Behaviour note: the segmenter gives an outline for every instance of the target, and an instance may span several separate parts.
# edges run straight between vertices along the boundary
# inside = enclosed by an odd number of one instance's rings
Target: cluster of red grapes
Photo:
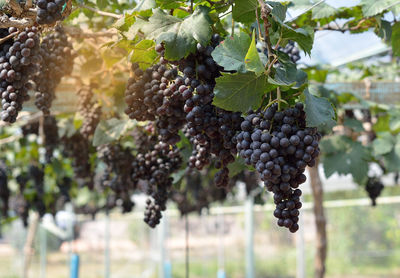
[[[59,143],[58,129],[57,122],[56,118],[54,116],[46,115],[43,118],[43,131],[44,137],[43,144],[45,148],[45,160],[48,164],[50,162],[53,156],[53,152],[57,147]]]
[[[70,137],[63,136],[62,141],[64,149],[64,154],[68,157],[72,159],[72,165],[76,179],[77,183],[81,187],[87,186],[89,189],[93,189],[94,187],[93,173],[90,161],[90,142],[80,133],[78,132]]]
[[[297,63],[301,58],[300,56],[300,52],[299,48],[295,46],[295,42],[293,41],[289,41],[287,45],[284,47],[279,46],[278,51],[280,51],[288,55],[291,60],[293,63]]]
[[[237,148],[240,152],[240,156],[245,159],[246,164],[251,165],[257,170],[268,191],[273,192],[276,209],[273,215],[278,218],[278,225],[287,227],[292,232],[297,231],[299,227],[297,223],[298,221],[299,210],[302,205],[300,200],[301,192],[298,188],[300,184],[304,183],[306,180],[304,173],[306,166],[314,167],[316,158],[319,154],[319,144],[320,136],[315,128],[307,128],[305,121],[305,114],[302,103],[298,103],[292,108],[288,108],[278,112],[278,105],[274,104],[264,111],[250,111],[241,125],[242,130],[237,136]]]
[[[8,171],[6,166],[4,162],[0,160],[0,204],[1,214],[5,217],[9,216],[8,215],[8,209],[10,193],[10,190],[8,186],[8,177],[7,173]]]
[[[132,65],[133,77],[129,79],[127,88],[125,94],[125,100],[128,106],[125,112],[131,119],[135,119],[141,121],[149,120],[154,121],[161,141],[165,142],[172,145],[177,143],[180,139],[178,132],[185,123],[185,114],[183,110],[183,100],[179,86],[181,79],[177,75],[177,69],[160,63],[153,66],[143,71],[140,69],[138,64],[134,63]]]
[[[165,210],[169,191],[171,188],[173,179],[169,176],[180,168],[182,162],[182,158],[180,154],[179,149],[164,142],[158,142],[157,136],[146,131],[138,132],[140,133],[135,136],[141,136],[141,140],[136,141],[136,148],[137,154],[132,164],[132,180],[137,184],[140,180],[146,182],[146,193],[152,197],[147,200],[147,202],[144,221],[151,227],[155,227],[159,223],[162,216],[160,212]]]
[[[376,206],[376,200],[380,195],[384,187],[383,183],[381,182],[379,178],[375,177],[369,177],[366,185],[365,189],[367,192],[369,197],[370,197],[372,204],[372,206]]]
[[[39,38],[38,29],[35,27],[28,27],[22,30],[19,30],[13,27],[6,29],[0,29],[0,37],[3,38],[8,35],[20,31],[17,35],[4,42],[0,45],[0,93],[2,101],[2,107],[1,118],[3,121],[12,123],[15,122],[19,112],[22,108],[22,104],[29,99],[28,91],[31,87],[29,81],[33,75],[37,70],[36,64],[40,62],[39,49]]]
[[[186,120],[185,133],[188,137],[193,145],[193,150],[192,155],[189,160],[189,166],[200,170],[210,163],[213,156],[216,160],[215,167],[221,170],[215,176],[215,182],[217,186],[223,187],[228,185],[229,172],[227,165],[235,160],[236,148],[235,134],[240,129],[240,125],[243,120],[239,113],[234,113],[215,107],[212,103],[214,95],[215,79],[221,75],[221,69],[212,58],[211,53],[220,41],[220,35],[216,34],[212,36],[211,45],[205,46],[198,44],[196,53],[192,54],[176,63],[179,69],[183,73],[183,77],[178,77],[175,82],[179,89],[184,101],[184,105],[183,109],[186,113]],[[162,45],[157,45],[156,49],[162,56],[164,50]],[[166,63],[166,59],[162,58],[162,62]]]
[[[71,73],[73,68],[73,63],[75,55],[73,52],[72,44],[69,42],[68,37],[61,25],[57,25],[53,32],[43,37],[40,47],[40,54],[42,58],[42,62],[40,64],[40,68],[33,80],[36,84],[35,105],[45,114],[49,114],[51,105],[55,97],[55,89],[60,82],[62,77]]]
[[[83,118],[83,122],[80,131],[85,138],[89,138],[89,136],[93,135],[97,126],[100,121],[102,113],[102,108],[99,104],[92,101],[93,93],[91,89],[82,89],[78,91],[79,101],[79,106],[78,110],[80,114]]]
[[[46,24],[52,24],[58,21],[62,20],[62,13],[63,7],[66,3],[66,0],[38,0],[36,4],[37,6],[37,13],[36,22],[41,25]]]

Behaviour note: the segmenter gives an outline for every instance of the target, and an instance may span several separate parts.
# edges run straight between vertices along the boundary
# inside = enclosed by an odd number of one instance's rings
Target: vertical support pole
[[[224,254],[225,256],[224,249],[224,232],[225,228],[224,221],[224,216],[223,212],[221,208],[219,208],[219,212],[217,218],[219,244],[218,247],[218,269],[217,278],[224,278],[226,277],[225,268],[225,261]]]
[[[74,253],[71,257],[70,268],[70,278],[79,278],[79,255],[75,254]]]
[[[110,278],[110,221],[109,212],[107,208],[106,212],[105,221],[105,247],[104,252],[105,268],[105,272],[104,277],[106,278]]]
[[[254,208],[254,197],[251,195],[249,195],[246,201],[245,206],[245,223],[246,245],[246,278],[253,278],[255,277],[254,272]]]
[[[40,225],[40,278],[44,278],[46,277],[46,273],[47,255],[47,232],[43,225]]]
[[[299,224],[299,229],[296,234],[296,245],[297,255],[297,269],[296,278],[304,278],[306,277],[305,272],[305,251],[304,230],[303,216],[300,212],[298,226]]]
[[[164,265],[165,261],[165,230],[166,222],[165,218],[167,213],[163,213],[163,216],[157,229],[158,240],[159,258],[159,273],[158,277],[161,278],[166,278],[165,267]]]

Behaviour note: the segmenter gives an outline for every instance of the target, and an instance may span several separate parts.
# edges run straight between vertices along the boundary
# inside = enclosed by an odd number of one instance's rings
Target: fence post
[[[157,229],[158,240],[159,256],[159,278],[166,278],[165,263],[165,234],[166,218],[167,214],[163,212],[163,216]]]
[[[46,273],[47,255],[47,232],[45,228],[41,225],[40,226],[40,276],[41,278],[45,278],[46,277]]]
[[[70,270],[70,278],[79,278],[79,255],[75,254],[74,253],[71,257]]]
[[[254,278],[254,222],[254,197],[250,194],[247,198],[245,205],[245,224],[246,244],[246,278]]]
[[[105,263],[105,278],[110,278],[110,218],[108,209],[106,210],[105,221],[105,247],[104,251],[105,251],[104,255]]]

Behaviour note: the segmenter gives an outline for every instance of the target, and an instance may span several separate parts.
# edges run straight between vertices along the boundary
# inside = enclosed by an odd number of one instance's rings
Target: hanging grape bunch
[[[8,181],[7,168],[4,162],[0,160],[0,204],[1,212],[2,216],[7,217],[8,215],[8,209],[10,193],[11,193],[9,188],[8,185]]]
[[[264,111],[250,111],[241,125],[242,132],[237,135],[237,147],[240,152],[240,156],[245,159],[246,164],[254,166],[258,172],[268,191],[273,192],[276,209],[273,215],[278,218],[278,225],[287,227],[292,232],[297,231],[299,227],[297,223],[298,221],[299,210],[302,205],[300,201],[301,192],[298,186],[306,181],[306,177],[304,173],[306,166],[313,167],[319,154],[319,144],[320,136],[315,128],[307,128],[305,122],[305,114],[302,103],[298,103],[292,108],[287,108],[279,112],[276,102]]]
[[[43,119],[43,130],[44,140],[43,144],[45,147],[45,160],[48,164],[50,162],[53,156],[54,151],[58,145],[59,144],[58,129],[56,118],[53,116],[44,116]]]
[[[220,68],[211,56],[212,51],[220,43],[220,38],[218,34],[213,34],[210,46],[204,46],[198,43],[196,53],[190,55],[186,58],[176,62],[169,62],[163,57],[164,53],[164,46],[161,44],[156,46],[156,50],[161,54],[161,63],[176,63],[183,75],[176,78],[175,83],[184,101],[184,112],[186,112],[186,121],[185,134],[190,140],[194,147],[192,155],[189,159],[189,167],[200,170],[205,166],[211,163],[212,155],[216,158],[215,167],[221,170],[215,175],[215,182],[217,186],[223,187],[228,185],[228,180],[229,172],[227,165],[233,162],[236,154],[236,147],[235,134],[240,128],[240,124],[242,120],[240,113],[229,112],[215,107],[212,103],[214,95],[213,90],[215,86],[215,78],[221,76]]]
[[[95,130],[97,126],[100,121],[102,113],[102,109],[101,105],[93,101],[92,102],[93,94],[91,88],[83,88],[78,91],[79,101],[79,106],[78,110],[83,119],[82,125],[80,129],[81,134],[86,138],[94,134]]]
[[[36,22],[41,25],[46,24],[50,25],[58,21],[62,20],[62,15],[63,7],[66,3],[66,0],[38,0],[36,4],[37,6],[37,13]]]
[[[36,107],[42,111],[46,115],[50,113],[50,108],[55,96],[55,91],[63,76],[68,75],[72,72],[74,56],[72,45],[69,41],[67,36],[62,26],[59,25],[55,27],[55,31],[43,37],[40,47],[40,54],[42,58],[40,65],[40,69],[33,79],[36,85],[35,102]]]
[[[280,51],[288,55],[292,62],[295,63],[296,63],[301,59],[300,54],[299,48],[295,46],[295,42],[293,41],[289,41],[287,45],[284,47],[279,46],[278,51]]]
[[[12,33],[19,32],[16,36],[2,43],[0,53],[0,90],[2,101],[2,107],[1,118],[3,121],[12,123],[15,122],[19,112],[22,108],[22,104],[29,99],[28,91],[31,87],[29,81],[33,75],[38,69],[36,65],[40,61],[39,50],[39,39],[38,30],[35,26],[21,30],[11,27],[8,29],[1,29],[0,34],[3,38]]]
[[[383,183],[376,177],[369,177],[366,185],[365,189],[367,192],[369,197],[370,197],[372,204],[372,206],[376,206],[376,200],[380,195],[384,187]]]

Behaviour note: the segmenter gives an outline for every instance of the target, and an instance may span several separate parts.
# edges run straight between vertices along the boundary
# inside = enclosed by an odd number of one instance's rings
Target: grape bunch
[[[10,190],[8,186],[8,181],[7,168],[4,162],[0,160],[0,201],[1,207],[0,205],[1,210],[1,214],[5,217],[9,216],[8,215],[8,209],[10,193]]]
[[[40,217],[43,217],[47,210],[44,201],[44,171],[42,168],[35,165],[29,165],[28,170],[28,175],[29,177],[33,182],[35,194],[32,205],[36,210],[39,214]]]
[[[137,154],[132,164],[131,170],[132,175],[131,177],[134,182],[137,183],[141,180],[147,183],[146,193],[151,196],[150,197],[147,202],[144,221],[151,227],[154,227],[159,224],[161,217],[161,211],[166,210],[166,203],[168,199],[168,193],[172,185],[173,179],[170,175],[180,169],[182,163],[182,159],[179,150],[176,146],[169,145],[164,142],[157,142],[157,135],[142,131],[141,136],[138,134],[142,139],[136,142],[136,148]]]
[[[20,30],[13,27],[6,29],[0,29],[0,37],[4,38],[8,35],[20,31],[15,37],[3,42],[0,47],[0,93],[2,101],[2,105],[1,120],[11,123],[15,122],[19,112],[22,108],[22,104],[29,99],[28,90],[31,89],[31,84],[29,81],[38,69],[37,65],[40,61],[39,50],[39,36],[37,28],[33,26]]]
[[[94,185],[92,168],[90,161],[90,150],[89,141],[79,133],[76,133],[70,137],[65,137],[61,138],[63,143],[64,149],[64,154],[72,159],[72,165],[77,182],[80,187],[86,186],[90,189],[93,189]]]
[[[289,41],[287,45],[284,47],[279,46],[278,51],[280,51],[288,55],[291,60],[293,63],[297,63],[300,59],[300,52],[298,48],[298,47],[295,46],[295,42],[293,41]]]
[[[35,104],[39,110],[40,110],[46,115],[50,113],[51,104],[55,97],[55,90],[60,82],[62,77],[71,73],[73,68],[74,55],[72,45],[69,41],[67,35],[62,26],[58,25],[53,32],[43,37],[40,47],[40,54],[42,58],[40,65],[40,69],[33,79],[36,85]]]
[[[99,104],[92,101],[93,96],[93,92],[89,89],[82,89],[78,91],[79,101],[79,107],[78,109],[80,114],[83,118],[83,122],[80,131],[82,135],[86,138],[94,134],[95,130],[97,126],[100,121],[102,113],[102,108]]]
[[[43,131],[44,139],[43,143],[45,147],[45,160],[48,164],[50,162],[53,156],[54,151],[58,145],[59,141],[58,132],[58,128],[56,119],[54,116],[46,115],[43,118]]]
[[[30,122],[22,126],[21,129],[22,133],[24,137],[28,136],[29,134],[33,134],[38,135],[39,133],[39,122],[37,121],[33,121],[35,122]]]
[[[306,166],[313,167],[320,152],[319,147],[320,134],[318,133],[316,128],[310,128],[306,127],[305,116],[302,103],[296,103],[295,107],[289,108],[278,112],[278,105],[275,103],[264,111],[250,111],[241,125],[242,130],[237,136],[237,149],[247,165],[251,165],[255,167],[265,185],[266,189],[274,194],[274,201],[276,205],[274,216],[278,218],[278,225],[287,227],[291,232],[296,232],[299,227],[297,223],[300,209],[302,205],[300,198],[302,191],[298,189],[299,185],[306,181],[306,177],[304,173]]]
[[[383,183],[376,177],[369,177],[365,188],[372,202],[372,206],[376,206],[376,200],[380,195],[384,187]]]
[[[184,101],[184,111],[186,113],[186,122],[185,133],[195,147],[189,160],[189,167],[201,170],[205,166],[211,163],[212,155],[216,158],[216,162],[215,166],[220,170],[215,177],[215,183],[219,186],[227,186],[229,172],[227,165],[234,161],[234,155],[236,155],[236,144],[235,137],[236,131],[240,131],[240,124],[242,120],[240,113],[232,113],[216,107],[211,104],[214,96],[215,78],[221,76],[220,69],[210,54],[220,42],[220,36],[216,34],[212,36],[211,45],[205,46],[198,44],[196,53],[189,55],[188,57],[177,62],[178,68],[185,75],[182,77],[177,77],[175,83]],[[157,45],[156,49],[162,56],[164,52],[163,45]],[[162,57],[161,63],[168,62]]]
[[[97,147],[99,158],[106,164],[106,168],[104,173],[102,177],[102,184],[104,188],[109,188],[113,191],[118,195],[124,194],[129,196],[129,191],[134,189],[134,185],[131,179],[131,165],[134,159],[130,149],[124,149],[121,145],[117,144],[108,144]]]
[[[165,142],[172,145],[177,143],[180,139],[178,132],[185,123],[185,113],[183,110],[184,101],[182,97],[182,92],[177,81],[181,81],[182,77],[177,77],[177,71],[176,67],[169,67],[163,64],[157,64],[143,71],[140,69],[138,64],[133,63],[131,68],[133,72],[134,77],[129,79],[127,88],[125,94],[125,100],[128,106],[125,112],[131,119],[135,119],[141,121],[149,120],[156,121],[155,126],[161,141]]]
[[[52,24],[58,21],[62,20],[62,15],[63,7],[66,3],[66,0],[38,0],[36,4],[37,6],[37,13],[36,22],[41,25],[46,24]]]
[[[63,177],[62,179],[57,181],[57,186],[59,190],[60,199],[61,198],[63,199],[63,203],[69,202],[70,200],[70,191],[72,182],[71,178],[67,177]]]

